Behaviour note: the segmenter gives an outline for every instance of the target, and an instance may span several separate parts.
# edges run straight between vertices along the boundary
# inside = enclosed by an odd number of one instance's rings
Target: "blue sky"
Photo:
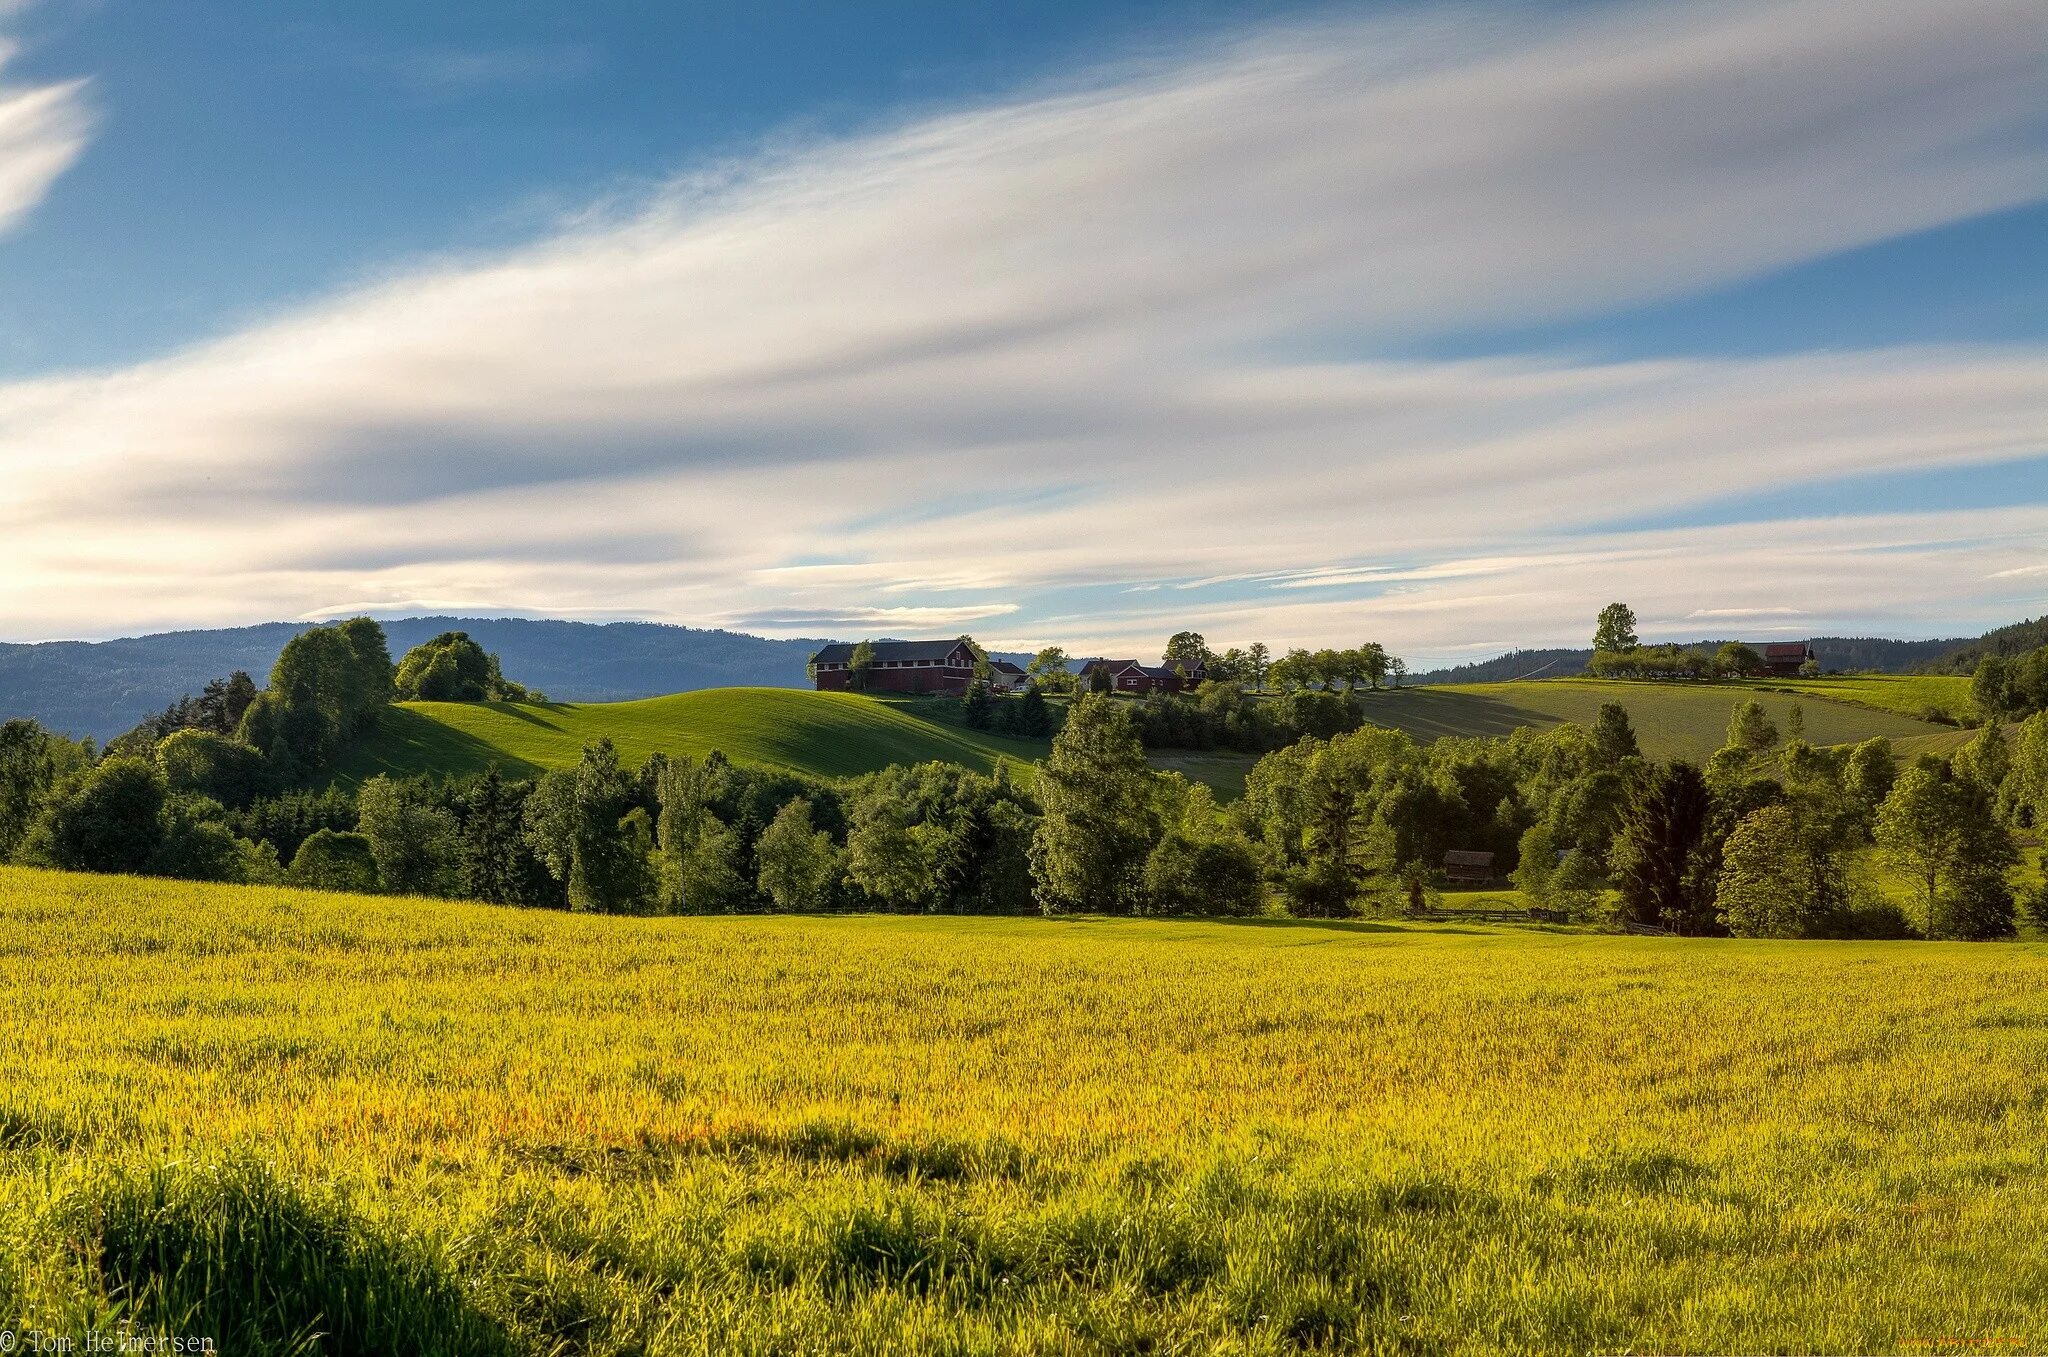
[[[39,639],[375,610],[647,617],[784,634],[949,634],[1138,651],[1186,625],[1222,643],[1333,644],[1376,636],[1418,664],[1582,638],[1601,602],[1628,597],[1656,635],[1961,634],[2040,610],[2048,579],[2048,123],[2048,13],[2032,0],[1571,4],[207,5],[0,0],[0,468],[16,491],[0,507],[0,638]]]

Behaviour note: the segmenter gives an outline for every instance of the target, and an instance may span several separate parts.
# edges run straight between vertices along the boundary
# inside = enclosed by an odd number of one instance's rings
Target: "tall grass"
[[[8,869],[0,885],[0,1326],[208,1333],[233,1352],[1522,1352],[2028,1350],[2046,1339],[2048,953],[2041,946],[1722,942],[1354,923],[848,918],[621,919]]]

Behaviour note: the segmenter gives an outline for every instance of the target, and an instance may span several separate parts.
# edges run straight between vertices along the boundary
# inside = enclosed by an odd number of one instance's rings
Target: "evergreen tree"
[[[995,704],[990,684],[983,677],[976,677],[969,683],[961,700],[962,718],[971,729],[988,730],[994,722]]]
[[[1050,913],[1073,908],[1130,913],[1142,903],[1144,864],[1156,835],[1153,795],[1154,774],[1149,770],[1131,716],[1111,698],[1091,694],[1074,703],[1036,782],[1043,810],[1033,845],[1034,875],[1041,907]]]
[[[1593,728],[1596,756],[1601,768],[1617,769],[1625,760],[1640,757],[1639,743],[1626,708],[1618,702],[1602,703]]]
[[[495,904],[542,904],[546,897],[536,890],[533,855],[524,835],[522,821],[523,798],[503,780],[495,763],[474,784],[467,795],[458,856],[459,888],[464,897]]]
[[[1020,701],[1017,723],[1018,733],[1031,738],[1043,738],[1051,733],[1052,719],[1050,707],[1036,682],[1028,683]]]
[[[1759,702],[1750,699],[1736,704],[1732,711],[1727,734],[1726,747],[1754,754],[1767,752],[1778,742],[1778,731]]]
[[[1627,922],[1664,927],[1683,934],[1707,931],[1713,917],[1714,878],[1703,852],[1713,802],[1699,769],[1680,760],[1657,766],[1640,784],[1615,841],[1612,857],[1613,878],[1620,892],[1622,916]]]

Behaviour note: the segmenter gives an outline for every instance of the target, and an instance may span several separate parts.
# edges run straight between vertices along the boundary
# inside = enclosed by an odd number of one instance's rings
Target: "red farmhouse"
[[[1084,687],[1091,686],[1094,675],[1098,670],[1108,671],[1111,689],[1117,692],[1144,695],[1156,692],[1174,693],[1199,685],[1206,677],[1206,665],[1200,661],[1164,661],[1159,666],[1144,666],[1133,660],[1098,659],[1089,661],[1082,669],[1081,678]]]
[[[875,641],[869,643],[875,659],[864,686],[868,691],[962,695],[973,680],[975,661],[972,651],[960,640],[932,641]],[[855,645],[835,642],[812,655],[810,665],[817,691],[848,690],[854,686],[850,667]]]

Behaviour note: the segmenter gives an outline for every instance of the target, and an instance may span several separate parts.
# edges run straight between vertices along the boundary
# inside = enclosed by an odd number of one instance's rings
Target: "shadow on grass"
[[[334,768],[335,780],[354,786],[381,773],[403,778],[425,770],[443,776],[465,776],[483,773],[494,763],[508,779],[529,779],[545,770],[470,734],[403,707],[389,706],[380,711],[375,731],[346,751]]]
[[[545,704],[521,703],[491,703],[491,709],[519,720],[558,732],[564,728],[557,722],[545,719],[536,713],[537,709],[554,713],[566,708],[566,704],[551,703]]]
[[[1366,720],[1372,724],[1395,727],[1424,740],[1445,736],[1505,736],[1522,727],[1546,728],[1560,723],[1559,717],[1494,697],[1473,693],[1404,688],[1396,693],[1366,695],[1360,706]]]

